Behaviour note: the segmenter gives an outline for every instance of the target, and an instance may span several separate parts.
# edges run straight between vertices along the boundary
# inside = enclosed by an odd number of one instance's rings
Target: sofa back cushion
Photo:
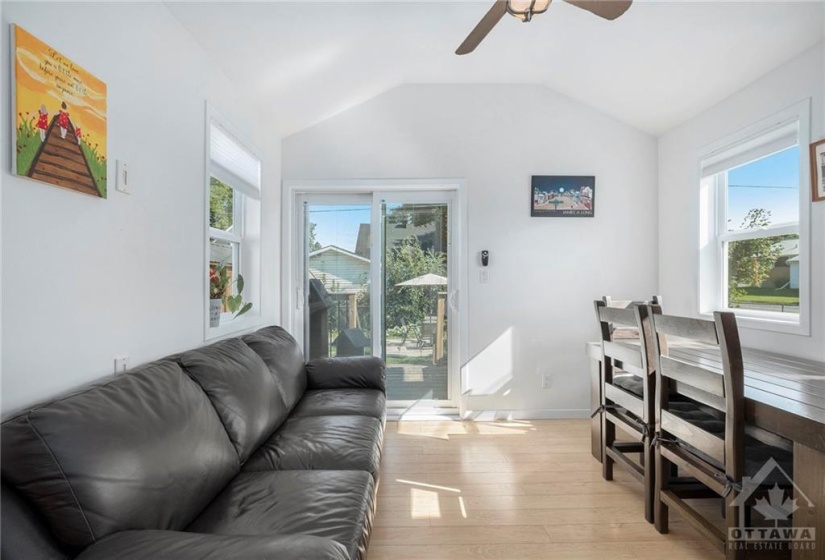
[[[221,341],[209,346],[186,352],[178,356],[178,361],[184,369],[202,388],[212,402],[235,448],[242,464],[283,422],[288,412],[276,379],[259,355],[238,338]]]
[[[4,483],[0,489],[0,536],[0,557],[4,560],[66,560],[72,556],[62,550],[52,535],[49,527],[42,518],[24,498],[15,490]]]
[[[243,337],[243,341],[248,345],[261,357],[280,384],[282,395],[288,411],[292,409],[302,397],[307,388],[307,378],[303,353],[295,339],[283,328],[276,326],[270,326]]]
[[[240,470],[236,453],[211,403],[201,389],[173,362],[156,362],[112,378],[106,382],[77,394],[37,407],[4,423],[0,429],[2,441],[2,477],[36,506],[60,541],[66,546],[82,548],[109,534],[132,529],[180,530],[186,527]]]

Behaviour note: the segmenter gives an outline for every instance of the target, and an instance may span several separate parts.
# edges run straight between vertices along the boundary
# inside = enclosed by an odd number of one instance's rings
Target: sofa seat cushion
[[[186,530],[190,532],[229,535],[257,535],[302,534],[329,538],[346,547],[350,558],[362,557],[367,544],[374,508],[374,481],[368,473],[360,471],[270,471],[241,473],[229,484]]]
[[[303,398],[293,412],[292,417],[351,415],[365,416],[379,419],[384,422],[386,415],[386,396],[382,391],[367,389],[331,389],[327,390],[310,390],[305,393]]]
[[[379,467],[383,429],[380,419],[351,415],[347,416],[320,416],[291,418],[252,455],[244,466],[244,471],[299,470],[361,470],[377,476]]]
[[[286,418],[288,410],[275,378],[260,356],[240,339],[229,339],[201,348],[192,350],[179,355],[178,361],[186,373],[200,385],[211,401],[223,423],[242,464],[254,450],[281,425]]]
[[[76,560],[223,560],[232,559],[255,560],[347,560],[350,556],[344,546],[330,539],[305,535],[253,536],[215,535],[167,531],[146,530],[142,531],[126,531],[107,537],[85,550]]]

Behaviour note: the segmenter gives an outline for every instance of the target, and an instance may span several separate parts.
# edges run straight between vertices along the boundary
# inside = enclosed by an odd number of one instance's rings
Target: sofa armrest
[[[322,358],[311,360],[306,367],[308,389],[335,389],[356,388],[373,389],[386,392],[385,364],[380,358],[368,356],[357,356],[359,357]]]
[[[154,530],[120,532],[104,538],[87,548],[76,560],[147,560],[152,559],[185,560],[222,560],[233,558],[248,560],[302,560],[310,558],[314,560],[345,560],[349,557],[344,546],[331,539],[307,535],[249,536],[207,534]]]

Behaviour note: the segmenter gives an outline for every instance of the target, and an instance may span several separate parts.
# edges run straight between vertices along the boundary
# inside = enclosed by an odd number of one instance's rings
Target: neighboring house
[[[385,242],[388,247],[398,246],[402,241],[411,237],[416,239],[418,243],[424,251],[432,250],[436,252],[447,252],[446,231],[442,232],[440,222],[417,225],[413,224],[414,216],[409,213],[402,214],[403,220],[391,212],[387,219],[387,225],[385,231],[386,238]],[[371,241],[371,230],[369,224],[360,224],[356,245],[355,254],[369,258],[369,249]],[[416,205],[416,211],[421,212],[433,211],[434,207],[422,205]],[[443,235],[435,235],[437,230]],[[441,204],[435,208],[442,209]]]
[[[320,249],[309,254],[309,270],[312,277],[321,280],[328,293],[332,295],[341,294],[355,294],[367,290],[370,273],[370,260],[347,250],[332,245]]]
[[[789,239],[778,242],[773,246],[779,250],[779,256],[769,277],[768,281],[774,288],[784,288],[799,289],[799,239]]]
[[[793,289],[799,289],[799,258],[798,254],[791,258],[786,261],[789,267],[789,287]]]

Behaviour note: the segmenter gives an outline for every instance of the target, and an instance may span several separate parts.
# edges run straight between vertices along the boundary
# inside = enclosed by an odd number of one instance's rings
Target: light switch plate
[[[132,194],[128,165],[124,162],[117,159],[116,166],[116,190],[125,194]]]
[[[114,362],[114,370],[116,374],[125,373],[129,368],[130,364],[130,360],[129,356],[121,356],[119,357],[115,357]]]

